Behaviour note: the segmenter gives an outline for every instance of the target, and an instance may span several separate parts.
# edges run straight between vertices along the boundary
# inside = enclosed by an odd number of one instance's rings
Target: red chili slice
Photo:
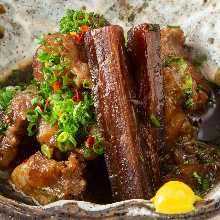
[[[81,32],[84,33],[90,31],[90,27],[86,25],[82,25],[80,28]]]
[[[81,96],[78,90],[75,90],[75,94],[76,93],[72,98],[75,102],[77,102],[81,101]]]
[[[52,86],[54,92],[56,92],[56,91],[60,90],[61,86],[60,82],[58,81],[56,81]]]
[[[41,110],[43,113],[44,109],[42,103],[39,101],[37,105]]]
[[[49,100],[47,98],[45,105],[46,109],[49,105]]]
[[[94,145],[95,141],[95,138],[91,136],[89,136],[86,141],[86,147],[90,148]]]

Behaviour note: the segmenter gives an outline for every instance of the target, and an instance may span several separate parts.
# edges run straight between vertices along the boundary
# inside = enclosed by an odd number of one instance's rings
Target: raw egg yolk
[[[178,181],[170,181],[166,183],[165,183],[157,192],[155,196],[151,199],[151,201],[154,205],[156,210],[156,212],[166,214],[177,214],[190,212],[194,210],[195,210],[194,203],[197,201],[201,201],[202,199],[194,193],[192,189],[189,186],[182,182]]]

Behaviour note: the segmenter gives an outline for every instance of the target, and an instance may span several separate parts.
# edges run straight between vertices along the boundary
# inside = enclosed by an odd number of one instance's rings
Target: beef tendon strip
[[[138,124],[138,131],[141,141],[141,145],[144,152],[144,157],[148,164],[147,168],[150,169],[146,172],[151,176],[151,183],[156,190],[160,182],[160,167],[159,163],[158,150],[164,148],[164,93],[163,89],[164,85],[162,72],[161,71],[160,48],[160,30],[159,25],[146,24],[142,24],[131,29],[128,33],[128,43],[127,45],[129,57],[132,65],[134,78],[138,103],[137,108],[137,112],[139,117]]]
[[[125,53],[123,31],[119,26],[108,26],[103,28],[94,30],[86,34],[85,39],[85,44],[87,51],[89,65],[94,85],[94,98],[98,122],[105,140],[105,157],[112,187],[113,195],[115,200],[123,200],[137,198],[149,198],[153,192],[150,180],[151,176],[146,172],[145,161],[143,153],[137,135],[136,121],[133,108],[131,102],[131,94],[129,90],[129,72]]]
[[[32,105],[31,100],[37,95],[37,91],[35,86],[29,86],[26,90],[17,92],[14,97],[11,101],[10,104],[7,109],[8,113],[7,115],[4,115],[3,120],[8,124],[6,130],[0,134],[0,169],[4,169],[8,168],[11,163],[15,158],[17,156],[18,150],[18,146],[22,139],[25,135],[26,134],[27,122],[27,111],[32,108]]]
[[[31,196],[41,204],[47,204],[51,202],[55,201],[59,199],[68,199],[73,198],[78,199],[82,199],[82,193],[85,191],[86,183],[83,177],[83,172],[85,165],[83,161],[81,161],[79,155],[71,153],[67,161],[58,162],[54,160],[50,160],[39,152],[38,152],[33,155],[26,161],[21,164],[15,168],[11,175],[11,179],[16,188],[20,190],[30,196]]]

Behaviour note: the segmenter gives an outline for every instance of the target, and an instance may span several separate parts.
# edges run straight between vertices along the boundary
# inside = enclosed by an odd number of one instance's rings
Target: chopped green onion
[[[159,25],[155,24],[149,24],[149,30],[155,32],[159,31],[160,29]]]
[[[74,149],[74,146],[70,144],[66,143],[58,143],[58,146],[57,146],[60,151],[64,153],[65,153]]]
[[[193,107],[194,103],[192,98],[189,98],[185,101],[184,106],[187,110],[188,109]]]
[[[49,61],[50,55],[46,52],[42,51],[40,52],[39,52],[37,57],[39,61],[44,62],[45,62]]]
[[[40,37],[36,37],[34,41],[35,41],[35,43],[42,45],[44,45],[46,41],[45,40],[43,36],[38,36]]]
[[[168,57],[168,59],[166,59],[164,66],[166,67],[171,65],[172,64],[177,64],[179,66],[180,70],[181,76],[185,75],[186,71],[187,71],[188,65],[184,58],[180,57]]]
[[[58,42],[56,43],[62,42],[62,38],[58,37],[57,36],[54,40],[54,42]]]
[[[96,154],[101,155],[104,153],[104,148],[102,144],[100,144],[94,143],[93,148],[93,150]]]
[[[6,87],[2,89],[0,89],[0,110],[5,111],[9,105],[14,96],[16,92],[21,90],[21,87],[19,86],[10,86]]]
[[[0,133],[4,132],[8,127],[8,124],[7,124],[0,120]]]
[[[157,128],[161,127],[160,126],[160,119],[156,116],[153,114],[151,114],[150,117],[150,121],[153,126]]]
[[[182,91],[185,98],[185,100],[184,107],[189,108],[193,107],[193,98],[192,100],[193,94],[193,81],[191,76],[188,72],[187,70],[188,68],[188,64],[186,60],[184,58],[180,57],[169,57],[165,62],[165,66],[168,66],[172,64],[177,64],[179,67],[180,72],[182,79]]]
[[[92,153],[92,151],[88,148],[83,148],[83,155],[85,159],[89,159],[87,158],[91,157]]]
[[[76,141],[70,134],[66,132],[62,132],[57,138],[58,147],[61,152],[66,152],[73,149],[74,147],[74,145],[75,147],[77,143]]]
[[[31,100],[32,105],[36,106],[41,99],[39,98],[41,97],[36,97]]]
[[[105,26],[108,23],[105,18],[101,15],[96,14],[92,12],[87,12],[83,10],[67,10],[65,14],[60,21],[60,32],[63,33],[67,33],[74,32],[78,33],[81,31],[80,27],[83,26],[87,26],[93,29]]]
[[[205,177],[200,175],[196,172],[193,172],[192,176],[196,179],[198,185],[197,188],[198,194],[202,195],[207,192],[208,189],[209,191],[210,186],[210,182],[208,178]]]
[[[92,86],[92,82],[89,80],[84,80],[83,83],[83,88],[87,89],[91,89]]]
[[[69,134],[67,132],[63,132],[58,136],[57,140],[59,143],[63,143],[67,141],[69,137]]]
[[[180,28],[180,26],[178,25],[167,25],[168,28]]]
[[[49,159],[51,159],[53,155],[53,149],[48,146],[49,145],[44,144],[42,145],[41,146],[41,150],[42,154],[48,158]]]
[[[28,125],[27,129],[28,133],[28,136],[33,136],[36,132],[37,125],[39,116],[38,112],[34,110],[29,110],[27,113],[27,121],[29,122]]]
[[[98,130],[94,130],[92,136],[93,136],[95,140],[93,146],[93,150],[96,154],[101,155],[104,153],[104,142],[103,138]]]

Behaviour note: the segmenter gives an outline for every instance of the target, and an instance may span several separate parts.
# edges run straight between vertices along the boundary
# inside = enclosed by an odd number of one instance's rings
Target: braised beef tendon
[[[42,204],[46,204],[52,201],[63,199],[86,199],[89,198],[85,195],[87,178],[86,172],[92,172],[95,176],[99,172],[87,166],[89,160],[95,160],[99,155],[103,155],[103,147],[102,138],[97,128],[92,97],[91,96],[91,84],[86,55],[82,44],[77,41],[71,34],[64,34],[54,33],[41,38],[41,43],[34,57],[33,66],[33,72],[35,79],[35,83],[38,88],[38,96],[32,99],[32,109],[28,111],[28,122],[27,131],[29,136],[35,137],[40,145],[41,153],[39,152],[27,159],[27,161],[16,167],[11,176],[11,180],[15,187]],[[98,160],[97,165],[103,165]],[[98,193],[100,189],[96,189]]]
[[[52,71],[54,74],[59,80],[64,76],[68,76],[68,80],[66,83],[72,84],[73,82],[79,89],[83,84],[83,80],[90,80],[86,56],[84,52],[83,45],[78,44],[73,38],[70,34],[65,34],[56,33],[45,36],[41,45],[36,52],[33,61],[33,68],[34,72],[33,73],[35,77],[38,81],[48,80],[53,81],[54,79],[51,74]],[[46,78],[44,77],[46,72]]]
[[[140,144],[137,132],[137,126],[133,107],[131,101],[131,93],[129,85],[129,75],[124,44],[123,30],[118,26],[109,26],[102,28],[93,30],[85,35],[85,42],[90,70],[94,85],[94,98],[98,122],[105,140],[105,155],[109,176],[111,182],[113,194],[115,200],[122,200],[136,198],[149,198],[152,194],[153,191],[150,180],[152,176],[148,175],[145,164],[146,162]]]
[[[185,40],[183,31],[179,28],[166,28],[161,31],[161,56],[163,60],[164,91],[165,95],[165,141],[166,145],[164,153],[160,156],[162,174],[164,177],[164,181],[171,179],[176,179],[181,180],[188,184],[200,194],[205,194],[215,182],[219,172],[219,153],[215,146],[203,143],[197,141],[198,128],[192,123],[190,115],[193,114],[198,114],[202,112],[206,109],[210,94],[209,88],[205,80],[193,65],[184,47]]]
[[[8,127],[0,136],[0,168],[2,169],[6,169],[15,158],[17,156],[18,150],[18,146],[22,139],[25,135],[26,134],[27,122],[27,111],[32,108],[32,105],[31,100],[37,95],[37,91],[35,86],[30,86],[28,88],[23,91],[18,91],[15,95],[10,104],[8,107],[8,114],[7,119],[9,123]]]
[[[183,31],[178,27],[168,27],[161,30],[158,25],[150,24],[142,24],[130,29],[126,44],[123,30],[120,26],[110,25],[103,16],[82,10],[68,10],[60,22],[60,32],[48,34],[37,39],[39,46],[33,58],[33,81],[29,82],[24,86],[17,86],[0,88],[0,170],[7,170],[10,176],[9,181],[18,191],[22,192],[40,204],[44,205],[58,200],[67,199],[82,200],[101,204],[130,199],[150,199],[164,182],[171,180],[180,180],[189,185],[201,195],[205,195],[219,177],[220,171],[220,150],[215,146],[197,140],[199,122],[195,123],[192,118],[199,118],[208,107],[211,91],[209,85],[200,73],[184,44],[185,40]]]
[[[138,103],[136,107],[138,118],[138,134],[141,140],[141,144],[144,154],[144,158],[148,164],[146,168],[147,170],[147,175],[151,176],[151,184],[154,188],[156,190],[160,184],[160,168],[158,152],[159,150],[163,150],[165,141],[164,124],[165,117],[164,116],[164,82],[161,69],[160,48],[160,30],[159,25],[146,24],[142,24],[131,29],[128,33],[127,49],[132,66],[133,77],[135,82],[136,94]]]
[[[38,132],[37,135],[37,139],[40,144],[45,144],[51,147],[56,147],[56,136],[58,133],[58,125],[50,126],[45,120],[41,119],[39,122]]]
[[[52,159],[48,159],[39,152],[38,152],[33,155],[26,161],[16,167],[11,176],[11,179],[16,188],[28,195],[31,196],[41,204],[47,204],[54,201],[61,199],[68,199],[72,198],[77,199],[82,199],[82,192],[84,192],[86,186],[86,182],[83,177],[83,171],[85,167],[84,163],[77,154],[71,153],[67,161],[58,162]]]

